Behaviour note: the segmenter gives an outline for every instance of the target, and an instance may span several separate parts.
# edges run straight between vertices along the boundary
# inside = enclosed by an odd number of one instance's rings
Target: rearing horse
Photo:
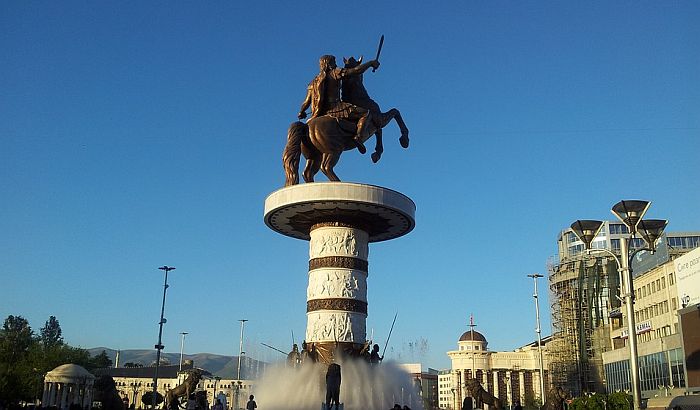
[[[288,131],[288,140],[283,153],[283,163],[286,177],[285,186],[299,184],[299,176],[298,171],[301,153],[307,160],[302,176],[305,182],[313,182],[316,175],[320,169],[330,181],[341,181],[333,170],[343,151],[350,150],[357,148],[352,138],[356,135],[356,124],[346,120],[325,115],[310,119],[306,124],[298,121],[291,124]],[[380,158],[383,150],[381,129],[387,125],[394,118],[401,130],[400,145],[406,149],[409,145],[409,131],[402,119],[399,111],[394,108],[385,113],[381,112],[377,103],[370,98],[365,89],[362,80],[362,74],[345,80],[342,86],[343,100],[370,110],[367,126],[368,136],[377,135],[377,145],[371,159],[376,163]],[[353,57],[345,60],[346,68],[351,68],[360,64],[362,59],[357,61]]]
[[[409,144],[409,140],[408,136],[409,132],[404,122],[398,109],[393,108],[383,114],[378,104],[370,97],[363,84],[363,75],[359,75],[350,77],[342,82],[342,100],[366,109],[370,110],[370,119],[375,127],[376,144],[375,151],[371,156],[374,163],[378,162],[383,152],[382,133],[382,129],[394,118],[401,131],[400,143],[403,148],[407,148]],[[362,62],[362,57],[357,60],[352,56],[346,59],[343,59],[345,68],[353,68],[359,66]]]

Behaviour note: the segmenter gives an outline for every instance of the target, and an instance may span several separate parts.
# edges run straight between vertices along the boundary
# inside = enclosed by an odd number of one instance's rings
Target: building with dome
[[[44,382],[42,400],[42,406],[46,407],[55,406],[60,409],[66,409],[73,405],[77,405],[81,408],[90,408],[92,404],[92,389],[95,377],[81,366],[73,364],[65,364],[57,367],[45,375]]]
[[[488,342],[485,336],[472,328],[461,335],[458,341],[457,350],[446,352],[451,360],[451,369],[439,373],[438,378],[438,393],[439,407],[446,409],[460,409],[463,401],[467,394],[464,384],[466,380],[475,377],[489,393],[498,398],[506,405],[519,403],[524,405],[540,401],[540,373],[539,350],[536,341],[509,352],[497,352],[488,350]],[[546,343],[550,338],[542,338],[542,352],[545,392],[550,385],[547,368],[548,364],[548,357]]]

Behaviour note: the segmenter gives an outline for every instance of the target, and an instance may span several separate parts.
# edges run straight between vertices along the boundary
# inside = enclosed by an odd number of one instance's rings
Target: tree
[[[28,398],[32,395],[31,384],[27,385],[27,380],[31,378],[30,374],[34,371],[29,365],[28,360],[30,349],[36,342],[33,332],[27,320],[20,316],[9,315],[6,319],[0,332],[0,399],[14,400]]]
[[[45,348],[48,348],[63,344],[62,331],[59,323],[55,316],[50,316],[48,321],[46,321],[45,326],[40,329],[40,340]]]
[[[95,356],[91,358],[92,367],[95,368],[108,368],[112,366],[112,361],[107,354],[105,350],[102,350],[102,352]]]
[[[60,327],[55,317],[51,316],[42,329],[39,337],[35,336],[27,320],[20,316],[9,315],[6,319],[0,332],[0,399],[16,403],[21,400],[29,401],[40,397],[42,385],[41,380],[45,374],[60,365],[70,363],[76,364],[91,370],[93,364],[92,359],[86,350],[69,346],[63,343]]]

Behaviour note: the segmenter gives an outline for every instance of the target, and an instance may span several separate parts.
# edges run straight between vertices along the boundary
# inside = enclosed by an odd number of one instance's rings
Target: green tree
[[[40,329],[40,340],[44,347],[48,348],[56,346],[63,344],[62,331],[59,323],[55,316],[50,316],[48,321],[46,321],[45,326]]]
[[[51,316],[38,337],[35,336],[27,320],[19,316],[10,315],[5,321],[0,333],[0,398],[14,402],[21,400],[31,400],[40,397],[43,377],[46,373],[63,364],[71,363],[79,365],[91,370],[94,366],[92,359],[86,350],[69,346],[64,343],[61,336],[60,326],[55,318]]]
[[[35,372],[28,361],[30,350],[35,343],[36,339],[28,321],[20,316],[9,315],[5,320],[0,331],[0,399],[15,401],[19,399],[30,399],[32,394],[30,375]]]
[[[626,393],[622,392],[616,392],[609,394],[607,402],[607,410],[629,410],[632,408],[633,398],[632,396]]]
[[[112,366],[112,361],[107,354],[105,350],[101,350],[103,351],[97,355],[93,357],[92,356],[91,363],[93,368],[107,368]]]

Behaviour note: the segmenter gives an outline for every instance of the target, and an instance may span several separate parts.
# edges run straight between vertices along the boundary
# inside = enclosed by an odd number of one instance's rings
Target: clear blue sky
[[[374,56],[380,34],[386,35],[379,71],[365,74],[365,86],[383,108],[399,107],[411,131],[411,147],[404,151],[398,144],[399,131],[392,123],[385,132],[385,155],[378,165],[356,151],[344,154],[336,170],[343,180],[385,186],[405,193],[417,203],[417,228],[403,239],[371,245],[368,327],[383,344],[395,312],[399,312],[388,355],[438,369],[450,366],[446,354],[467,327],[470,312],[493,350],[510,350],[535,339],[531,272],[545,273],[548,258],[556,253],[557,233],[577,218],[611,219],[610,207],[620,199],[652,199],[651,217],[670,219],[669,231],[700,230],[700,167],[700,2],[439,2],[395,2],[385,5],[374,2],[54,2],[6,1],[0,9],[0,316],[23,315],[37,331],[51,314],[59,318],[67,343],[83,347],[152,348],[157,339],[164,264],[178,267],[170,276],[164,333],[166,351],[179,352],[179,331],[189,331],[185,352],[238,353],[239,318],[247,318],[245,351],[266,361],[279,357],[260,342],[288,349],[293,331],[298,342],[304,333],[308,244],[272,233],[262,222],[264,198],[283,184],[281,157],[288,126],[294,119],[321,54]],[[551,331],[546,282],[540,281],[544,333]],[[429,343],[427,356],[411,353],[408,343],[425,337]]]

